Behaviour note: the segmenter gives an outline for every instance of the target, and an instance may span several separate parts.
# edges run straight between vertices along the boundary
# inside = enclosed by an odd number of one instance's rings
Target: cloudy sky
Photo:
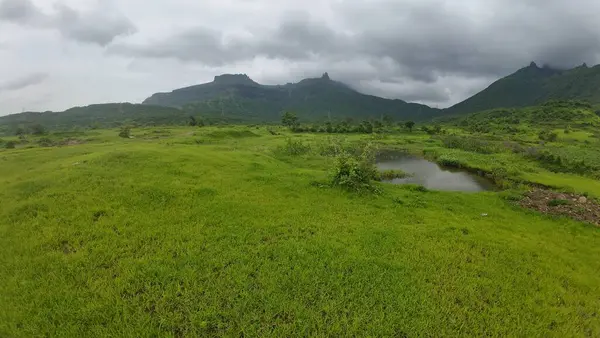
[[[257,82],[267,84],[287,83],[328,72],[332,78],[349,84],[362,92],[444,107],[457,102],[484,88],[496,79],[509,74],[533,61],[558,67],[571,67],[585,62],[590,65],[600,63],[600,1],[590,0],[208,0],[0,0],[0,115],[25,110],[62,110],[72,106],[106,102],[140,102],[152,93],[210,81],[216,75],[224,73],[246,73]]]

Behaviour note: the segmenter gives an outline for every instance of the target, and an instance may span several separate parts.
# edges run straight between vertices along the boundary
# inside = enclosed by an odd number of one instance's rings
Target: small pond
[[[475,192],[484,191],[495,190],[496,187],[492,181],[488,179],[460,169],[443,167],[431,161],[403,153],[387,153],[378,156],[377,163],[377,167],[381,170],[401,170],[410,175],[405,178],[398,178],[383,182],[395,184],[418,184],[432,190],[455,191]]]

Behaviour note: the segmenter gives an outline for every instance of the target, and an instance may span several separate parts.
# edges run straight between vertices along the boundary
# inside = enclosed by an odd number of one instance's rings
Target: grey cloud
[[[307,15],[295,15],[285,18],[278,27],[265,34],[242,38],[226,38],[226,34],[202,28],[193,28],[164,39],[141,45],[120,44],[110,51],[136,57],[169,58],[218,66],[251,59],[258,56],[293,61],[319,60],[325,68],[343,60],[360,59],[372,63],[375,70],[373,78],[384,78],[410,80],[423,87],[420,83],[433,84],[441,77],[454,75],[477,78],[501,77],[533,61],[558,67],[571,67],[585,62],[592,64],[600,60],[600,21],[588,14],[600,11],[600,4],[594,0],[581,0],[576,7],[563,0],[501,0],[452,2],[439,0],[401,1],[388,0],[373,2],[354,0],[334,2],[332,6],[337,20],[346,29],[340,30],[325,22],[316,20]],[[412,98],[446,101],[448,94],[444,91],[426,95],[416,94]]]
[[[42,73],[33,73],[20,78],[15,79],[4,83],[0,83],[0,92],[7,91],[14,91],[22,89],[31,86],[39,84],[43,82],[48,78],[48,74]]]
[[[25,0],[5,0],[2,2],[0,2],[0,20],[4,20],[19,23],[27,23],[40,17],[42,13],[35,7],[31,1]]]
[[[29,0],[5,0],[0,3],[0,21],[6,21],[21,25],[44,29],[57,29],[65,38],[84,43],[96,44],[101,46],[105,46],[111,43],[116,37],[128,35],[136,32],[136,28],[130,20],[123,16],[116,13],[112,13],[104,8],[96,8],[95,10],[84,12],[76,10],[63,4],[59,4],[55,5],[55,12],[48,14],[44,13]]]

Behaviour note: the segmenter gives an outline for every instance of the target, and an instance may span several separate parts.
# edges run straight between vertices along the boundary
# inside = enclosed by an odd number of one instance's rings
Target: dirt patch
[[[562,193],[544,189],[535,188],[527,193],[524,198],[519,202],[521,206],[527,208],[537,210],[543,213],[562,216],[567,216],[579,221],[587,222],[600,227],[600,205],[596,202],[584,196],[570,193]]]

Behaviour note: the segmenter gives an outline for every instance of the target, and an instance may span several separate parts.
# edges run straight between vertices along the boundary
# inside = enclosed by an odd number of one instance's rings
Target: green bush
[[[503,148],[497,143],[479,139],[472,137],[465,137],[459,136],[452,135],[441,138],[443,145],[447,148],[457,149],[484,154],[490,154],[502,152]]]
[[[123,138],[131,138],[131,128],[127,126],[120,128],[119,136]]]
[[[524,198],[523,194],[513,190],[507,190],[499,193],[500,197],[505,200],[510,201],[516,202],[520,201]]]
[[[8,141],[7,143],[6,141],[5,148],[8,149],[14,149],[16,146],[16,142],[14,141]]]
[[[441,155],[437,160],[437,162],[443,166],[450,167],[461,168],[462,166],[460,160],[454,157],[447,155]]]
[[[542,130],[538,135],[539,139],[545,141],[549,142],[553,142],[557,141],[558,137],[558,134],[555,132],[546,130]]]
[[[304,143],[300,140],[295,140],[291,138],[287,138],[285,144],[278,148],[278,152],[284,154],[288,155],[295,156],[303,155],[311,151],[310,145]]]
[[[43,147],[51,147],[55,144],[54,143],[50,138],[44,137],[42,138],[41,138],[37,141],[38,145],[42,146]]]
[[[375,165],[375,149],[369,142],[362,150],[361,154],[357,156],[344,152],[336,157],[331,180],[333,186],[338,186],[348,190],[356,192],[367,191],[376,191],[373,185],[373,181],[378,179],[379,173]]]
[[[554,207],[557,206],[566,205],[570,205],[572,201],[560,199],[553,199],[548,202],[548,206]]]
[[[351,146],[346,142],[345,138],[331,136],[317,143],[316,147],[318,152],[322,156],[337,156],[345,152],[352,152]]]

